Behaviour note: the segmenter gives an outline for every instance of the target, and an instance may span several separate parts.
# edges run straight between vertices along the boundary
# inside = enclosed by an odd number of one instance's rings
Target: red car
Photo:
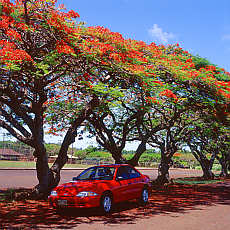
[[[142,174],[132,166],[124,164],[116,164],[112,165],[103,165],[99,166],[91,167],[85,170],[78,176],[74,177],[72,181],[61,185],[55,188],[51,193],[49,197],[49,201],[51,205],[55,208],[64,208],[71,207],[82,208],[101,207],[105,213],[109,213],[112,208],[114,203],[116,203],[134,199],[138,199],[142,204],[146,204],[148,200],[150,184],[150,178]]]

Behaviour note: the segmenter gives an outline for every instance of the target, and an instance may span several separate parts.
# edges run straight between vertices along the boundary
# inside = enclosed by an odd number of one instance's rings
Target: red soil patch
[[[225,180],[224,182],[210,185],[180,185],[176,184],[167,186],[153,190],[148,204],[144,207],[139,206],[135,201],[129,202],[116,205],[112,214],[105,216],[98,212],[98,209],[72,209],[58,214],[50,207],[46,201],[36,201],[32,200],[20,201],[9,201],[5,200],[0,203],[0,229],[38,229],[42,228],[53,229],[70,229],[78,226],[84,223],[94,223],[117,224],[136,223],[139,219],[143,219],[157,215],[171,213],[183,213],[189,210],[194,210],[199,205],[206,205],[208,206],[218,204],[230,205],[230,180]]]

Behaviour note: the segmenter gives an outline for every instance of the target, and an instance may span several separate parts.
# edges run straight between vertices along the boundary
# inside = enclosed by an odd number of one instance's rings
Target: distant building
[[[0,160],[12,160],[19,161],[25,158],[25,155],[21,153],[19,153],[11,149],[0,149]]]

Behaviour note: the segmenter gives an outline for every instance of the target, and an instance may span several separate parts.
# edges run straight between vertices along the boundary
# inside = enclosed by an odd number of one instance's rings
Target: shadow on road
[[[23,201],[13,201],[1,200],[0,207],[0,229],[70,229],[85,223],[88,224],[101,223],[109,225],[124,224],[133,224],[140,219],[148,218],[163,214],[183,213],[192,210],[201,208],[200,204],[204,210],[206,205],[207,206],[218,204],[230,205],[230,183],[224,183],[209,185],[170,185],[153,191],[148,204],[144,207],[139,206],[135,201],[129,202],[116,205],[113,211],[110,215],[104,216],[98,212],[98,209],[72,209],[59,213],[55,212],[48,204],[46,201],[35,201],[31,200]],[[0,191],[4,194],[10,191]]]

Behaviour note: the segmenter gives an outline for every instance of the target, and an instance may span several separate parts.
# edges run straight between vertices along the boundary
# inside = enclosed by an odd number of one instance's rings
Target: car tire
[[[111,212],[112,211],[113,203],[112,195],[108,193],[106,193],[102,195],[101,200],[101,209],[103,213],[107,214]]]
[[[148,203],[149,193],[148,188],[144,187],[142,191],[140,199],[139,198],[139,203],[142,205],[146,205]]]
[[[55,212],[60,215],[61,214],[65,211],[65,209],[58,207],[54,207]]]

